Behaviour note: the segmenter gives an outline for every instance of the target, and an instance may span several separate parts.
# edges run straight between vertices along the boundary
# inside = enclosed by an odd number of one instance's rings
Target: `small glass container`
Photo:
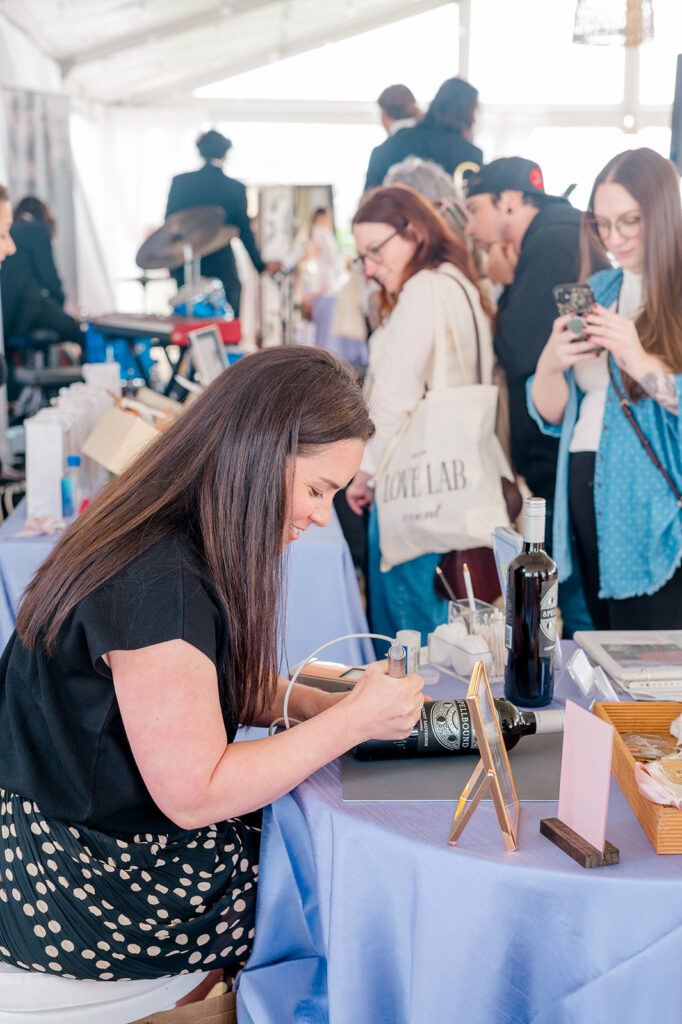
[[[463,625],[461,636],[450,639],[447,635],[448,626],[442,626],[429,635],[429,664],[452,672],[463,680],[467,680],[470,676],[477,661],[482,661],[489,676],[492,674],[492,654],[483,638],[479,635],[471,635],[465,632]]]
[[[448,602],[448,623],[463,619],[469,634],[477,634],[483,637],[492,655],[492,666],[490,672],[491,679],[503,677],[506,660],[505,637],[505,618],[503,610],[495,606],[476,599],[474,609],[471,608],[467,600]]]

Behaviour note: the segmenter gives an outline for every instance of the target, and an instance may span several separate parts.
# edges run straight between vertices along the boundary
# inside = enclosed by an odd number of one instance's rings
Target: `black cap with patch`
[[[551,196],[545,192],[542,172],[540,166],[533,161],[519,157],[507,157],[495,160],[483,166],[466,180],[467,197],[487,193],[498,194],[506,190],[520,191],[525,195],[531,195],[547,200],[556,200],[561,197]]]

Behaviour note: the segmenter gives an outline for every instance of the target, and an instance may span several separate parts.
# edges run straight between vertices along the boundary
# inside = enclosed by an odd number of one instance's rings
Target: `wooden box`
[[[682,703],[665,701],[659,702],[595,703],[593,709],[595,714],[615,727],[612,761],[612,772],[657,854],[682,853],[682,810],[653,803],[641,795],[635,780],[635,761],[622,739],[621,733],[637,732],[661,735],[671,740],[669,728],[671,722],[682,713]]]

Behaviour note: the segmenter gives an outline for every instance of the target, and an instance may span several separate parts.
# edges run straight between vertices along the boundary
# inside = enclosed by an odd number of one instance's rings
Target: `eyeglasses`
[[[383,256],[381,251],[386,244],[399,234],[401,229],[395,229],[390,235],[377,245],[369,248],[365,254],[358,255],[353,261],[353,265],[359,269],[365,270],[365,262],[368,258],[372,263],[381,264],[383,261]]]
[[[617,219],[613,225],[608,219],[594,217],[593,215],[589,218],[588,222],[592,230],[599,235],[602,240],[607,239],[610,235],[613,227],[615,227],[616,232],[624,238],[633,238],[638,234],[641,228],[642,218],[640,214],[632,212]]]

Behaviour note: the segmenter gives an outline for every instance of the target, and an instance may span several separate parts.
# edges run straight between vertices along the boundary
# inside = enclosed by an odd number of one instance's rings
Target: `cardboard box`
[[[105,412],[83,444],[83,453],[114,474],[120,473],[129,463],[133,461],[148,444],[158,436],[159,432],[134,413],[112,406]]]
[[[142,1018],[132,1024],[237,1024],[236,1005],[236,995],[233,991],[223,995],[211,996],[201,1001],[166,1011],[161,1011]]]
[[[651,702],[595,703],[593,709],[595,714],[613,725],[615,730],[612,759],[612,772],[630,805],[656,852],[660,854],[682,853],[682,810],[672,807],[653,803],[640,793],[635,780],[635,760],[623,741],[622,733],[638,732],[661,735],[670,740],[669,725],[682,711],[682,702]]]

